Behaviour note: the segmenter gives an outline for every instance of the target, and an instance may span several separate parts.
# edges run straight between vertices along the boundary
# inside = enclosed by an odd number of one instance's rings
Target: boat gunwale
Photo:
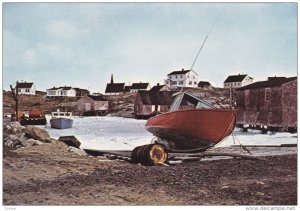
[[[149,120],[160,117],[160,116],[169,115],[180,112],[190,112],[201,111],[199,110],[203,111],[207,111],[206,112],[210,111],[225,112],[230,112],[236,115],[237,109],[227,109],[211,108],[195,108],[193,109],[184,109],[175,111],[171,111],[157,115],[150,118],[148,120],[146,124],[146,126],[147,128],[147,124]]]

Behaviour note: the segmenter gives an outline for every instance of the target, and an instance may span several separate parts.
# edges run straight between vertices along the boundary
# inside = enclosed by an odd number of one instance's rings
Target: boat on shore
[[[215,145],[231,134],[234,129],[236,121],[236,110],[215,108],[214,106],[188,93],[180,92],[175,98],[169,112],[159,115],[153,117],[148,120],[145,126],[147,130],[157,137],[158,137],[157,142],[163,144],[170,152],[199,151],[203,151]]]
[[[52,118],[50,120],[51,127],[57,129],[65,129],[72,128],[74,120],[71,112],[62,112],[58,111],[56,112],[52,112],[51,114]]]

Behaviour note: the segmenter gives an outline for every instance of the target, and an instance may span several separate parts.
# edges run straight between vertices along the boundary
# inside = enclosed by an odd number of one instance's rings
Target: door
[[[85,111],[90,111],[91,109],[91,103],[85,103]]]

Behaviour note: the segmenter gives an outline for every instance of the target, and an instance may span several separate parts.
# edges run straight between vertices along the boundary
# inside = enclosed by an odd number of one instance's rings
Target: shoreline
[[[3,171],[3,202],[4,206],[23,205],[210,205],[297,205],[297,154],[270,156],[265,157],[261,160],[233,159],[221,159],[217,160],[188,162],[170,166],[143,166],[139,164],[132,164],[125,161],[115,160],[110,160],[105,157],[88,157],[76,155],[64,144],[60,142],[15,149],[4,148]]]

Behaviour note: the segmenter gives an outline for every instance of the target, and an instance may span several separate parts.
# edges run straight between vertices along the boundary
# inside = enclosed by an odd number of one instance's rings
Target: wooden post
[[[16,121],[18,121],[18,85],[17,87],[18,83],[18,80],[16,83],[16,89],[15,87],[16,92],[15,94],[12,86],[11,84],[10,87],[13,95],[13,97],[15,101],[15,109],[16,117]]]

